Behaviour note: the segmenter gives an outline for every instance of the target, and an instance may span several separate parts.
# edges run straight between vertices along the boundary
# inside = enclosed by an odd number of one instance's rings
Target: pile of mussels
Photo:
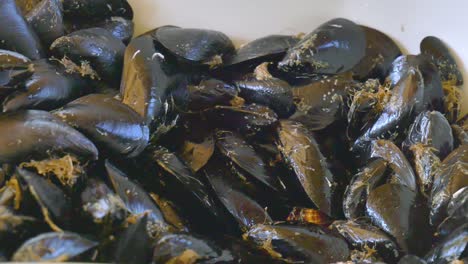
[[[309,34],[297,36],[273,35],[255,40],[237,49],[225,34],[211,30],[163,26],[133,38],[132,8],[125,0],[0,0],[0,94],[3,110],[0,119],[0,261],[79,261],[133,263],[441,263],[461,263],[468,260],[468,118],[461,113],[462,76],[448,48],[436,36],[422,39],[420,55],[404,55],[394,41],[379,31],[339,18],[324,23]]]

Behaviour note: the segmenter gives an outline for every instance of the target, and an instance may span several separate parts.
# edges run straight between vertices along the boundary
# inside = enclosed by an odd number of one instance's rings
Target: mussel
[[[179,58],[186,62],[196,64],[205,64],[213,67],[217,66],[223,62],[223,57],[234,51],[234,47],[232,41],[223,33],[213,30],[199,29],[181,28],[173,26],[164,26],[146,34],[151,34],[156,41],[162,45],[162,47]]]
[[[68,17],[75,20],[98,19],[102,19],[113,16],[121,16],[129,19],[133,19],[133,11],[129,3],[125,0],[63,0],[63,5],[65,17]]]
[[[14,91],[21,82],[33,74],[33,70],[31,68],[31,62],[28,58],[21,54],[12,51],[6,50],[0,50],[0,97],[6,95]]]
[[[143,215],[134,223],[128,226],[126,230],[124,230],[116,244],[114,254],[114,263],[148,263],[151,257],[151,247],[152,239],[149,234],[147,230],[148,222],[148,215]]]
[[[353,22],[342,18],[336,18],[321,25],[315,30],[302,38],[294,47],[290,48],[284,58],[277,66],[283,71],[290,72],[296,75],[325,74],[337,74],[345,72],[351,69],[364,58],[366,49],[366,35],[361,27]]]
[[[95,160],[98,156],[98,151],[93,143],[83,135],[49,113],[44,111],[31,110],[0,114],[0,134],[2,135],[0,145],[5,146],[0,151],[0,163],[13,162],[29,161],[30,158],[45,158],[54,154],[66,154],[71,153],[81,158],[85,158]],[[15,130],[15,133],[10,133]]]
[[[60,59],[64,57],[71,59],[74,63],[79,65],[87,62],[96,72],[99,77],[110,84],[116,86],[120,83],[120,79],[123,65],[123,60],[125,49],[125,45],[108,31],[101,28],[91,28],[87,29],[79,30],[65,36],[57,39],[50,45],[50,51]]]
[[[52,110],[62,106],[67,103],[81,96],[90,91],[88,87],[89,84],[87,79],[83,78],[76,73],[69,72],[67,68],[59,63],[54,61],[42,60],[38,60],[29,65],[32,76],[26,79],[21,86],[24,86],[24,89],[18,89],[5,98],[3,102],[3,111],[8,112],[17,111],[23,109]]]
[[[65,27],[63,19],[63,11],[62,1],[58,0],[42,0],[31,10],[25,15],[26,20],[38,35],[38,36],[42,43],[45,47],[49,47],[52,43],[56,39],[65,35]]]
[[[314,138],[306,128],[300,123],[288,120],[282,120],[278,129],[278,142],[279,148],[284,158],[294,172],[300,185],[307,196],[318,209],[330,216],[336,215],[339,208],[336,207],[335,196],[336,181],[334,176],[330,171],[326,160],[320,151],[317,143]]]
[[[91,94],[80,98],[53,112],[54,115],[63,121],[76,128],[95,142],[97,146],[106,149],[111,153],[129,157],[134,157],[141,153],[147,145],[149,140],[149,128],[144,122],[143,118],[130,107],[107,95],[97,94]]]
[[[426,206],[416,192],[404,185],[398,184],[384,184],[371,192],[367,200],[366,208],[366,212],[372,223],[393,237],[403,252],[420,255],[427,251],[431,241],[431,231],[428,221],[428,211]]]
[[[466,250],[468,243],[468,225],[465,221],[465,223],[454,231],[447,237],[441,241],[438,245],[433,248],[426,254],[425,258],[428,264],[437,263],[450,263],[450,261],[455,261],[467,256],[466,255]]]
[[[51,233],[45,233],[30,239],[23,244],[14,254],[11,261],[22,262],[47,262],[51,261],[56,262],[62,262],[75,259],[98,245],[96,242],[87,239],[77,234],[68,232],[53,232]]]
[[[45,54],[39,39],[38,37],[30,25],[26,21],[22,15],[14,0],[4,0],[0,2],[0,23],[2,27],[0,30],[0,48],[15,51],[20,53],[33,60],[43,58]]]
[[[246,239],[253,242],[274,257],[282,259],[288,262],[294,262],[298,261],[308,263],[328,263],[344,261],[349,257],[349,250],[347,244],[343,239],[327,234],[318,227],[312,227],[308,228],[295,226],[283,225],[264,225],[260,224],[253,227],[244,235],[244,239]]]
[[[453,231],[464,223],[466,223],[468,219],[468,187],[464,187],[453,194],[447,207],[447,216],[442,223],[438,226],[437,231],[438,235],[444,237],[448,235]]]

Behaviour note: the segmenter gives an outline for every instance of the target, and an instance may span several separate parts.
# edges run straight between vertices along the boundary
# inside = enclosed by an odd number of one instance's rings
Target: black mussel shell
[[[72,73],[68,73],[66,68],[51,61],[43,60],[36,60],[31,65],[33,73],[23,84],[24,88],[16,91],[6,97],[3,103],[3,112],[10,112],[25,109],[52,110],[62,106],[67,103],[83,95],[88,92],[88,82],[77,74]]]
[[[400,259],[398,263],[399,264],[426,264],[426,262],[425,260],[418,257],[419,256],[411,255],[406,255]]]
[[[446,209],[450,199],[456,192],[464,187],[468,186],[468,177],[466,177],[468,169],[468,145],[462,145],[445,158],[436,174],[434,176],[434,180],[429,205],[431,209],[431,225],[437,225],[446,217]]]
[[[14,211],[8,207],[4,206],[0,204],[0,241],[8,241],[8,243],[2,243],[2,249],[0,250],[0,260],[2,255],[1,253],[5,253],[5,257],[10,255],[27,239],[32,235],[36,234],[42,230],[35,225],[39,222],[35,218],[18,214]]]
[[[45,47],[49,47],[52,43],[56,39],[65,35],[65,28],[64,24],[62,11],[63,9],[61,0],[42,0],[30,11],[25,15],[26,20],[38,35],[38,36],[42,43]]]
[[[179,149],[180,156],[189,167],[195,172],[199,171],[201,169],[205,166],[212,156],[215,150],[215,140],[213,135],[211,131],[203,126],[201,126],[201,130],[204,130],[198,135],[192,128],[192,134],[184,141],[180,150]],[[195,124],[195,129],[199,128]]]
[[[244,193],[239,184],[234,181],[233,175],[226,171],[222,172],[213,167],[207,166],[209,167],[205,170],[205,174],[211,186],[217,195],[222,204],[226,207],[227,211],[233,216],[240,226],[240,229],[244,231],[257,224],[269,223],[273,223],[272,219],[264,208],[251,197],[248,194]]]
[[[131,7],[126,0],[62,0],[64,12],[66,18],[77,19],[91,19],[98,20],[113,16],[119,16],[131,19],[133,18],[133,11]]]
[[[227,157],[243,171],[247,172],[247,176],[250,176],[253,180],[263,184],[268,187],[276,191],[280,189],[278,179],[273,176],[269,170],[267,164],[251,145],[246,142],[239,134],[229,131],[217,131],[216,136],[216,144],[221,153]]]
[[[368,79],[375,78],[384,81],[392,67],[392,64],[395,59],[400,56],[402,52],[396,43],[387,35],[375,29],[361,25],[365,33],[366,39],[366,49],[364,58],[352,69],[354,79],[355,78],[364,81]]]
[[[108,161],[106,161],[105,165],[109,178],[116,193],[121,198],[129,212],[134,215],[139,215],[148,214],[148,220],[152,223],[159,226],[160,231],[164,231],[167,229],[167,225],[160,210],[152,200],[151,198],[144,189],[135,183],[129,180],[127,176]]]
[[[428,264],[437,263],[454,263],[450,261],[454,261],[466,256],[468,240],[468,223],[465,222],[464,224],[454,231],[426,254],[425,258]]]
[[[326,159],[322,154],[316,141],[312,135],[305,126],[297,122],[289,120],[282,120],[278,129],[278,145],[283,157],[287,162],[294,173],[303,190],[309,198],[317,207],[321,211],[330,216],[336,215],[339,203],[335,203],[335,178],[329,169]]]
[[[172,26],[165,26],[159,28],[151,33],[155,40],[163,46],[167,50],[178,57],[188,62],[199,64],[206,64],[212,66],[216,66],[223,61],[223,56],[227,55],[234,51],[234,46],[231,40],[223,33],[214,30],[181,28]]]
[[[109,31],[115,38],[120,39],[123,43],[128,44],[133,36],[134,30],[134,24],[132,20],[126,19],[122,17],[112,17],[108,19],[97,24],[96,27],[104,28],[105,29]]]
[[[440,112],[434,111],[425,111],[418,115],[408,131],[406,140],[402,144],[403,149],[407,149],[413,145],[418,143],[422,143],[426,146],[434,148],[438,156],[442,159],[446,157],[453,149],[453,138],[451,126],[446,118]]]
[[[166,222],[172,226],[174,231],[186,232],[190,230],[189,226],[188,219],[183,217],[181,213],[182,213],[182,208],[178,206],[172,201],[165,198],[154,193],[150,193],[150,195],[153,200],[160,209]]]
[[[34,73],[31,67],[31,62],[28,58],[21,54],[12,51],[6,50],[0,50],[0,96],[3,96],[15,90],[17,85],[21,83]]]
[[[279,64],[280,69],[287,72],[292,72],[299,75],[312,73],[319,74],[337,74],[345,72],[351,69],[364,58],[366,49],[366,36],[364,30],[358,25],[346,19],[340,18],[336,18],[325,23],[309,34],[305,36],[293,47],[289,50],[284,58]]]
[[[197,178],[189,167],[173,153],[162,147],[158,147],[153,153],[153,159],[156,164],[166,172],[163,176],[163,180],[168,189],[173,190],[167,195],[171,195],[175,201],[178,201],[181,206],[184,206],[186,211],[194,212],[190,215],[198,214],[202,218],[208,215],[214,219],[219,216],[220,213],[214,200],[210,197],[208,188]]]
[[[256,225],[249,230],[244,236],[244,238],[252,241],[267,252],[274,257],[293,262],[300,261],[307,263],[332,263],[344,261],[349,257],[349,250],[347,244],[343,239],[329,235],[324,232],[318,227],[309,229],[304,227],[284,225]]]
[[[409,148],[411,153],[412,158],[412,163],[415,173],[417,177],[419,187],[421,191],[424,195],[428,195],[431,191],[434,177],[441,164],[439,157],[435,153],[434,149],[421,143],[417,143]]]
[[[239,89],[241,97],[245,99],[247,103],[255,103],[267,106],[274,110],[279,117],[285,118],[290,116],[294,111],[295,107],[293,99],[293,93],[290,85],[286,82],[280,79],[272,77],[260,78],[257,76],[247,76],[246,78],[234,82],[235,86]]]
[[[210,109],[218,105],[229,106],[235,104],[240,100],[239,104],[244,102],[238,96],[237,98],[238,92],[234,86],[227,84],[222,81],[214,79],[209,79],[207,80],[203,80],[197,85],[188,85],[172,92],[171,94],[178,108],[185,110],[196,112]]]
[[[371,141],[368,158],[380,158],[386,161],[389,167],[393,172],[389,182],[404,185],[417,193],[418,189],[416,176],[409,162],[404,155],[400,150],[392,141],[384,140]]]
[[[123,66],[123,60],[126,46],[108,31],[101,28],[90,28],[88,29],[79,30],[65,36],[57,39],[51,44],[50,49],[53,54],[60,58],[65,56],[69,58],[78,65],[85,61],[89,62],[89,64],[96,72],[99,77],[110,84],[115,85],[119,84]]]
[[[19,112],[7,113],[0,115],[0,146],[5,146],[0,149],[0,163],[27,161],[31,158],[45,158],[53,154],[63,154],[72,153],[81,158],[87,158],[96,160],[98,156],[98,151],[92,142],[80,133],[65,123],[56,118],[48,112],[35,110],[28,110]]]
[[[149,129],[140,115],[128,106],[113,98],[107,95],[97,94],[92,94],[80,98],[55,111],[54,115],[83,133],[99,146],[107,150],[112,154],[117,154],[129,157],[135,157],[143,151],[149,142]]]
[[[72,214],[72,206],[71,199],[58,187],[39,175],[24,169],[18,168],[16,172],[19,176],[26,184],[30,192],[38,204],[45,220],[50,227],[55,231],[62,231],[62,229],[56,225],[58,224],[65,227],[69,227]]]
[[[138,219],[136,223],[129,225],[126,230],[124,230],[122,234],[119,235],[119,239],[115,248],[114,253],[114,263],[126,263],[130,264],[135,263],[148,263],[151,258],[151,246],[152,240],[147,230],[148,222],[148,217],[149,216],[145,215]]]
[[[38,37],[30,25],[26,21],[22,15],[14,0],[2,0],[0,3],[0,23],[2,26],[0,30],[0,48],[15,51],[20,53],[33,60],[44,57],[44,52]]]
[[[358,173],[354,175],[345,191],[343,202],[343,211],[346,218],[351,220],[365,215],[365,205],[370,192],[386,180],[387,162],[382,159],[376,159],[371,161],[361,169]]]
[[[398,184],[384,184],[371,192],[368,198],[366,206],[367,214],[373,224],[392,236],[396,241],[403,252],[419,255],[424,253],[430,245],[431,237],[432,233],[429,227],[428,218],[428,212],[425,205],[421,200],[417,193],[404,185]]]
[[[421,41],[420,45],[421,53],[428,56],[437,67],[442,81],[451,81],[458,85],[463,85],[463,78],[461,73],[453,56],[446,45],[439,38],[432,36],[428,36]]]
[[[437,231],[438,235],[443,237],[448,235],[457,228],[463,224],[468,222],[468,187],[464,187],[453,194],[449,203],[447,207],[447,218],[438,226]]]
[[[178,85],[181,79],[175,67],[176,65],[173,59],[155,47],[153,40],[150,36],[141,36],[132,40],[129,44],[125,52],[124,61],[124,66],[120,91],[122,98],[122,102],[128,105],[141,115],[148,124],[158,121],[163,113],[168,92]]]
[[[296,111],[290,118],[290,119],[301,122],[313,131],[325,128],[341,118],[344,118],[344,108],[347,100],[346,95],[352,84],[349,80],[341,77],[334,77],[312,82],[312,83],[306,85],[294,87],[292,90],[293,96],[296,103]]]
[[[224,66],[249,67],[256,66],[261,63],[279,61],[289,49],[295,45],[299,40],[299,38],[295,36],[281,35],[271,35],[254,40],[244,45],[238,49],[236,51],[233,55],[228,57],[224,63]]]
[[[462,126],[461,126],[457,124],[452,124],[451,126],[453,135],[454,137],[454,147],[457,147],[464,144],[468,144],[468,130]]]
[[[388,235],[378,228],[370,224],[366,223],[362,221],[357,222],[353,221],[334,221],[331,226],[334,229],[348,241],[352,246],[361,250],[365,250],[365,247],[369,247],[375,249],[381,257],[388,261],[394,261],[398,258],[399,254],[397,246]]]
[[[159,238],[155,244],[153,255],[153,263],[229,263],[234,260],[230,252],[219,248],[211,241],[189,234],[177,233],[172,234],[167,234]]]
[[[108,186],[102,181],[94,179],[89,179],[85,188],[80,196],[81,198],[82,209],[85,215],[87,215],[94,222],[99,224],[112,223],[116,222],[119,223],[124,220],[127,214],[125,204],[119,196],[110,190]]]
[[[208,112],[209,116],[213,122],[220,128],[237,131],[241,134],[248,137],[262,134],[265,132],[270,132],[278,124],[278,118],[275,112],[269,108],[265,106],[254,104],[248,104],[250,105],[234,106],[217,106]]]
[[[12,258],[12,261],[23,262],[53,262],[58,261],[60,262],[72,260],[77,257],[97,246],[98,243],[87,239],[77,234],[68,232],[52,232],[39,235],[26,241],[15,253]]]

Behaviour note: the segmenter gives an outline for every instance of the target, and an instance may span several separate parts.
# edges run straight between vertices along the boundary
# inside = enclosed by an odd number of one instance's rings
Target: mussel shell
[[[160,147],[153,152],[153,161],[166,172],[164,180],[169,188],[174,190],[178,190],[176,195],[174,195],[174,199],[178,200],[180,204],[185,206],[187,210],[197,211],[199,215],[202,209],[203,211],[202,215],[208,215],[215,219],[220,213],[214,200],[210,197],[208,188],[196,177],[191,169],[173,153],[164,148]]]
[[[245,78],[234,82],[235,86],[239,89],[241,97],[245,99],[249,103],[255,103],[267,106],[276,112],[279,117],[288,117],[293,113],[295,109],[292,90],[289,84],[281,79],[275,78],[262,79],[260,80],[255,77],[249,76]]]
[[[466,252],[468,241],[468,224],[465,222],[464,224],[454,231],[447,237],[441,241],[440,241],[438,245],[433,248],[426,254],[425,258],[428,264],[437,263],[450,263],[451,260],[456,260],[462,257],[466,257]]]
[[[123,43],[128,44],[133,36],[134,30],[134,24],[132,20],[126,19],[122,17],[118,17],[116,16],[108,19],[97,24],[96,26],[108,30],[112,35],[118,39],[120,39]]]
[[[434,63],[437,67],[442,81],[454,81],[456,85],[463,85],[463,77],[461,73],[453,56],[446,45],[439,38],[432,36],[428,36],[423,39],[420,44],[421,53],[428,56]]]
[[[319,210],[330,216],[336,215],[338,208],[335,208],[335,184],[335,178],[329,169],[325,158],[322,154],[316,141],[306,127],[300,123],[289,120],[281,120],[278,130],[278,140],[279,148],[283,156],[293,171],[304,191],[312,202],[316,205]]]
[[[454,137],[454,147],[457,147],[464,144],[468,144],[468,130],[457,124],[452,124],[451,126],[453,135]]]
[[[449,203],[447,207],[447,218],[438,226],[437,231],[438,234],[443,237],[448,235],[457,228],[463,224],[468,222],[468,187],[464,187],[453,194]]]
[[[109,151],[110,154],[116,154],[128,157],[134,157],[141,153],[147,145],[149,140],[149,128],[144,122],[143,118],[130,107],[107,95],[96,94],[92,94],[80,98],[55,111],[54,115],[83,133],[99,146]]]
[[[386,260],[389,261],[395,261],[399,254],[397,245],[394,243],[390,237],[378,228],[370,224],[360,221],[361,222],[349,221],[334,221],[331,226],[334,229],[348,241],[352,246],[362,250],[367,246],[377,250],[378,254]]]
[[[163,46],[167,50],[178,57],[188,62],[199,64],[200,63],[211,63],[216,56],[222,57],[234,51],[234,46],[229,37],[222,33],[214,30],[181,28],[172,26],[163,26],[151,33],[155,40]]]
[[[127,214],[125,206],[122,200],[114,193],[113,193],[105,183],[99,180],[94,179],[90,179],[87,183],[85,188],[81,194],[81,201],[83,212],[91,218],[95,223],[120,222],[124,219]]]
[[[34,218],[18,214],[6,206],[0,205],[0,241],[8,241],[8,243],[2,244],[2,248],[0,251],[5,254],[5,256],[12,254],[22,243],[32,235],[35,235],[40,229],[35,225],[38,221]]]
[[[58,187],[52,183],[51,183],[39,175],[24,169],[18,168],[16,172],[20,178],[22,180],[26,183],[30,193],[32,194],[39,206],[47,223],[56,231],[61,231],[54,222],[56,222],[67,227],[70,223],[72,215],[72,206],[71,199]]]
[[[122,102],[130,106],[143,117],[147,124],[151,124],[153,121],[157,121],[161,117],[168,92],[174,87],[176,87],[181,78],[175,67],[176,65],[172,58],[155,47],[153,40],[150,36],[141,36],[132,40],[129,44],[125,52],[124,61],[124,66],[120,91],[122,98]]]
[[[426,262],[425,260],[418,257],[419,256],[411,255],[406,255],[400,259],[398,263],[399,264],[426,264]]]
[[[368,198],[366,206],[367,215],[371,219],[372,223],[393,237],[396,241],[403,252],[416,254],[419,255],[424,253],[430,245],[431,239],[431,232],[428,221],[428,213],[425,204],[423,204],[417,193],[404,185],[398,184],[384,184],[371,192]]]
[[[439,168],[441,163],[433,148],[424,145],[420,143],[415,144],[410,147],[411,154],[413,158],[412,163],[418,182],[421,192],[426,195],[431,191],[434,176]]]
[[[23,244],[15,253],[12,258],[12,261],[23,262],[67,261],[73,259],[95,247],[98,243],[87,239],[77,234],[66,232],[54,232],[52,233],[45,233],[30,239]]]
[[[15,2],[15,0],[2,0],[0,3],[0,23],[2,26],[0,30],[0,48],[15,51],[20,53],[33,60],[39,59],[44,57],[44,52],[38,37],[30,25],[27,24]]]
[[[232,256],[228,251],[222,250],[216,246],[213,242],[190,234],[176,233],[172,234],[167,234],[158,239],[154,246],[153,259],[153,263],[227,263],[233,260]]]
[[[26,20],[38,35],[38,36],[42,43],[45,47],[49,47],[53,41],[62,36],[65,35],[65,28],[63,18],[62,10],[63,8],[61,0],[42,0],[30,11],[25,16]]]
[[[255,149],[249,144],[237,133],[229,131],[217,131],[216,136],[216,144],[221,153],[227,157],[242,170],[246,171],[248,176],[250,176],[253,180],[263,184],[268,187],[276,191],[280,189],[278,179],[275,178],[268,169],[267,164],[260,155],[256,153]]]
[[[401,55],[401,51],[397,44],[387,35],[373,28],[361,26],[365,33],[366,39],[366,49],[364,58],[352,69],[353,74],[356,79],[364,81],[368,79],[375,78],[384,81],[392,67],[392,64],[395,59]]]
[[[134,215],[141,215],[147,212],[148,216],[148,220],[156,224],[159,224],[163,231],[166,227],[166,223],[160,210],[152,200],[145,190],[138,185],[127,178],[127,176],[108,161],[106,160],[105,165],[109,178],[116,193],[121,198],[129,212]]]
[[[98,151],[92,142],[80,133],[72,128],[49,113],[44,111],[31,110],[17,112],[7,113],[0,115],[0,145],[3,146],[0,151],[0,163],[27,161],[31,158],[45,158],[52,154],[65,154],[72,153],[81,158],[88,158],[96,161],[98,155]]]
[[[370,147],[369,154],[369,158],[381,158],[386,161],[389,167],[393,170],[393,174],[391,177],[390,182],[405,185],[413,191],[418,191],[417,181],[416,176],[409,162],[404,155],[400,150],[392,141],[384,140],[377,140],[372,142]]]
[[[211,186],[217,195],[222,204],[225,206],[227,210],[240,225],[240,229],[244,231],[257,224],[272,223],[272,219],[266,211],[260,204],[247,194],[234,182],[233,175],[227,172],[223,172],[211,167],[209,165],[205,171],[205,174]]]
[[[325,23],[309,34],[305,36],[293,47],[289,49],[283,60],[279,64],[280,69],[287,72],[291,71],[296,74],[305,75],[312,73],[319,74],[337,74],[345,72],[351,69],[362,60],[365,55],[366,47],[366,36],[363,29],[358,25],[346,19],[340,18],[336,18]]]
[[[299,38],[295,36],[281,35],[268,35],[270,36],[263,37],[250,42],[237,49],[233,55],[228,57],[224,63],[224,66],[229,66],[244,67],[255,66],[267,61],[269,62],[276,61],[280,60],[284,55],[288,49],[295,45],[299,40]]]
[[[347,244],[343,239],[326,234],[319,228],[309,229],[302,227],[283,225],[256,225],[249,230],[244,236],[248,239],[264,249],[273,256],[288,261],[303,261],[306,263],[332,263],[344,261],[349,257],[349,250]]]
[[[209,117],[217,126],[219,128],[236,131],[248,137],[251,136],[260,135],[266,132],[270,132],[276,125],[278,121],[278,118],[275,112],[269,108],[265,106],[254,104],[248,104],[250,105],[236,106],[217,106],[208,112]]]
[[[119,40],[115,37],[106,29],[95,27],[76,31],[63,37],[57,39],[51,44],[50,48],[51,52],[60,58],[66,56],[79,65],[80,65],[82,61],[88,61],[90,65],[104,81],[116,86],[119,84],[123,66],[123,60],[126,46]]]
[[[376,159],[371,161],[365,166],[356,174],[354,175],[346,189],[343,201],[343,211],[346,218],[352,220],[364,215],[365,211],[365,205],[370,192],[386,180],[387,162],[382,159]]]
[[[433,111],[425,111],[417,116],[414,122],[411,126],[407,134],[407,139],[403,142],[402,149],[407,149],[411,146],[417,143],[421,143],[427,146],[434,148],[441,159],[445,158],[453,149],[453,139],[452,130],[448,121],[441,112]]]
[[[33,73],[24,83],[24,89],[17,90],[6,97],[3,103],[3,111],[8,112],[17,111],[23,109],[52,110],[62,106],[67,103],[85,94],[88,90],[88,82],[76,74],[67,73],[65,68],[61,65],[45,60],[37,60],[32,63]]]
[[[191,122],[189,128],[191,132],[189,136],[184,135],[185,139],[179,151],[180,156],[189,167],[195,172],[199,171],[201,169],[205,166],[212,156],[215,150],[215,139],[213,133],[209,127],[202,123],[197,123]]]
[[[238,94],[238,92],[234,86],[225,83],[219,80],[213,79],[209,79],[207,80],[203,80],[197,85],[188,85],[172,92],[171,94],[174,99],[177,106],[183,110],[186,110],[196,112],[210,109],[218,105],[230,106],[234,101]]]
[[[334,77],[312,82],[309,84],[301,86],[297,86],[292,89],[293,96],[296,102],[296,112],[289,118],[292,120],[299,121],[313,131],[325,128],[343,117],[347,91],[351,88],[352,84],[349,80],[339,77]]]
[[[65,16],[74,19],[93,19],[97,20],[102,19],[113,16],[121,16],[129,19],[133,19],[133,11],[131,7],[126,0],[62,0],[63,4],[64,12]]]
[[[466,177],[468,169],[468,155],[466,154],[468,151],[468,145],[463,145],[456,149],[443,161],[439,170],[435,175],[429,205],[431,209],[431,225],[437,225],[445,218],[447,205],[453,194],[464,187],[468,186],[468,178]]]
[[[148,215],[145,215],[138,219],[136,223],[130,225],[120,236],[114,251],[114,263],[148,263],[151,257],[151,246],[152,240],[147,230],[148,222]]]
[[[15,90],[17,85],[25,80],[34,73],[33,72],[30,67],[31,62],[28,58],[21,54],[12,51],[6,50],[0,50],[0,96],[5,95]]]

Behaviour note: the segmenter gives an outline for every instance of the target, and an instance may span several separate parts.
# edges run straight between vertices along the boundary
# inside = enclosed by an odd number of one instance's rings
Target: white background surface
[[[169,24],[184,27],[207,28],[222,31],[231,37],[237,45],[270,34],[295,34],[301,32],[308,33],[324,22],[332,18],[339,17],[347,18],[361,24],[371,26],[384,32],[397,41],[404,50],[415,54],[419,53],[419,43],[426,35],[433,35],[442,39],[450,48],[454,50],[465,77],[465,83],[468,83],[468,4],[468,0],[229,0],[129,0],[135,12],[136,35],[156,27]],[[468,98],[468,85],[465,85],[465,98]]]

